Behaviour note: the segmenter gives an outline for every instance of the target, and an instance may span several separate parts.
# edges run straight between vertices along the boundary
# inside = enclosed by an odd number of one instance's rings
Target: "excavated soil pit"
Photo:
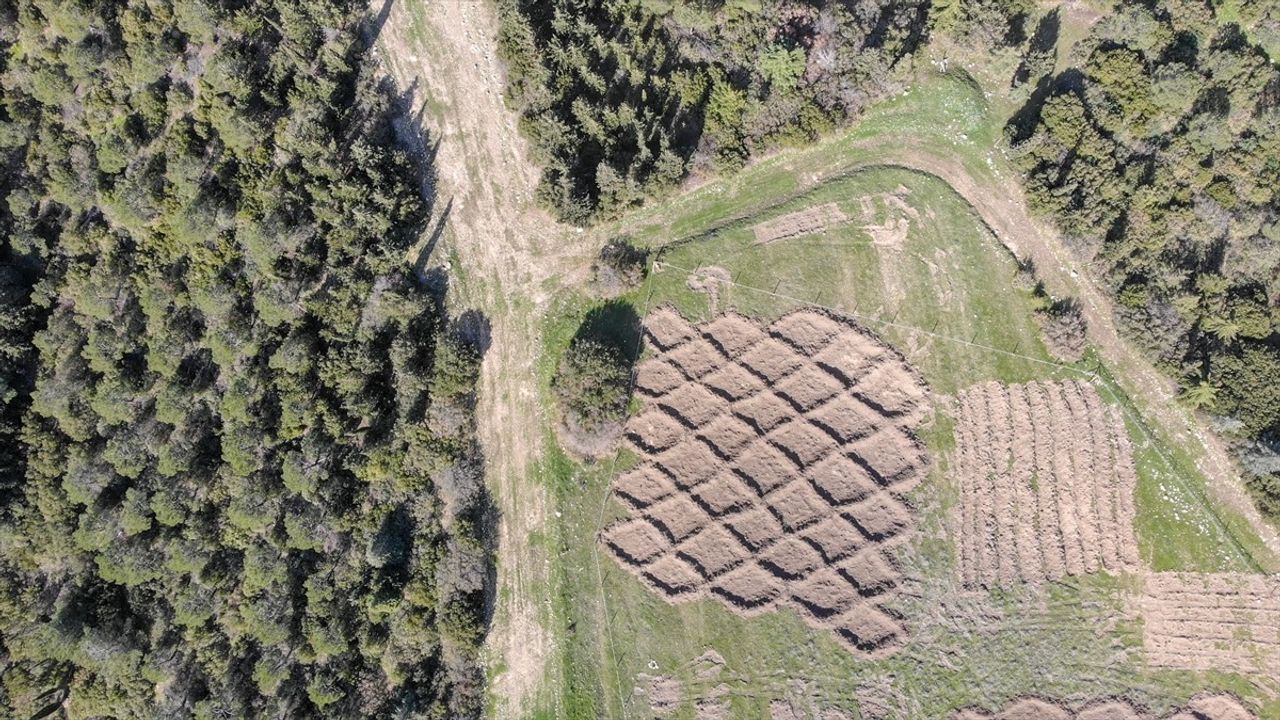
[[[695,327],[670,308],[661,307],[645,318],[646,335],[654,356],[639,365],[637,379],[647,407],[629,421],[624,434],[644,461],[614,480],[614,491],[632,510],[631,517],[603,530],[603,544],[618,562],[671,602],[711,597],[744,616],[791,606],[811,625],[831,631],[849,650],[868,657],[890,652],[903,641],[904,627],[886,606],[902,582],[891,552],[914,525],[914,515],[902,496],[926,473],[927,456],[912,432],[929,411],[929,397],[923,382],[898,354],[861,328],[815,311],[798,310],[766,326],[734,313]]]
[[[989,382],[963,391],[957,398],[956,447],[951,474],[959,489],[958,513],[954,519],[958,550],[958,568],[963,584],[972,587],[1010,586],[1105,570],[1115,572],[1137,570],[1139,561],[1134,531],[1136,475],[1129,438],[1118,410],[1104,404],[1091,385],[1072,381],[1005,386]]]

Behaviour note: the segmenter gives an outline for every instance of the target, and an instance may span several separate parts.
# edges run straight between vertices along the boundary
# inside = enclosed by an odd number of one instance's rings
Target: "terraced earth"
[[[1134,600],[1134,609],[1145,620],[1143,635],[1145,648],[1153,665],[1189,670],[1218,671],[1228,668],[1243,669],[1263,677],[1280,678],[1280,576],[1233,573],[1198,574],[1194,573],[1158,573],[1146,577],[1143,593]]]
[[[813,626],[831,630],[850,650],[870,657],[899,646],[905,628],[887,605],[902,581],[892,553],[916,522],[905,497],[927,471],[927,457],[911,430],[929,410],[928,392],[916,373],[895,353],[865,330],[810,309],[790,313],[766,327],[732,312],[697,327],[666,306],[647,316],[646,334],[656,353],[637,369],[637,389],[647,397],[646,409],[628,423],[625,434],[646,461],[614,480],[614,492],[634,509],[634,516],[608,527],[601,535],[616,559],[671,601],[685,601],[711,595],[741,614],[753,615],[789,604]]]

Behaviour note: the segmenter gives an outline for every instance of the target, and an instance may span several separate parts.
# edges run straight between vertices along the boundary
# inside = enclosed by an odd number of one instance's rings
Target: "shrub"
[[[617,238],[608,242],[602,249],[599,257],[593,265],[595,283],[599,292],[606,296],[614,296],[640,283],[645,278],[648,253],[622,238]]]
[[[598,432],[609,424],[619,422],[625,416],[630,386],[630,364],[619,349],[594,339],[579,339],[572,344],[561,363],[553,385],[567,423],[588,432]]]

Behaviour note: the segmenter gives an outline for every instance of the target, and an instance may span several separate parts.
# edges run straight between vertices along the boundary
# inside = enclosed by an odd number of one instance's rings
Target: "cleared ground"
[[[1206,571],[1254,569],[1266,550],[1228,510],[1207,502],[1203,480],[1179,450],[1164,444],[1092,352],[1076,366],[1057,363],[1043,349],[1029,291],[1016,286],[1017,264],[971,205],[938,178],[898,167],[875,166],[821,171],[818,153],[799,152],[765,162],[605,230],[663,250],[646,285],[628,296],[640,315],[668,303],[699,324],[734,311],[767,323],[805,306],[853,318],[898,350],[935,393],[951,397],[974,385],[1084,382],[1096,392],[1098,405],[1082,404],[1081,413],[1101,412],[1098,441],[1132,449],[1137,562],[1144,568]],[[718,599],[673,604],[598,546],[592,533],[632,516],[634,508],[608,494],[614,479],[645,462],[642,452],[624,452],[615,465],[591,468],[563,465],[565,621],[576,629],[566,651],[584,678],[572,695],[585,716],[646,717],[648,702],[633,692],[640,674],[665,676],[686,691],[671,717],[694,718],[701,695],[690,661],[712,648],[741,674],[715,702],[730,707],[729,717],[769,717],[771,703],[803,681],[812,707],[855,713],[879,705],[885,717],[946,718],[960,706],[995,708],[1023,694],[1086,699],[1121,694],[1164,714],[1201,688],[1227,689],[1257,700],[1258,689],[1239,676],[1194,678],[1145,666],[1140,624],[1126,604],[1137,577],[1090,574],[1081,548],[1082,575],[1067,575],[1038,589],[1017,584],[992,592],[964,592],[956,562],[957,544],[948,533],[958,509],[958,487],[947,479],[956,459],[956,413],[950,400],[918,432],[935,461],[933,475],[910,496],[920,530],[902,556],[903,582],[891,608],[906,629],[902,646],[892,655],[862,662],[792,608],[770,611],[745,620]],[[860,127],[907,127],[921,111],[960,119],[983,108],[972,87],[940,75],[935,87],[894,103]],[[583,300],[567,300],[553,321],[549,356],[568,342],[584,309]],[[1134,538],[1116,534],[1117,571],[1133,563]],[[661,392],[662,382],[642,369],[639,385]],[[587,596],[599,598],[588,615],[580,609]]]
[[[1010,67],[972,68],[983,87],[958,73],[938,74],[921,64],[912,92],[874,107],[854,128],[806,149],[786,152],[585,235],[553,225],[530,204],[538,170],[530,165],[513,117],[503,106],[501,68],[494,55],[492,9],[479,3],[394,3],[381,41],[404,88],[416,84],[440,175],[432,264],[453,261],[456,300],[482,307],[491,324],[492,346],[484,365],[480,416],[491,484],[502,513],[495,620],[489,637],[494,717],[597,718],[652,717],[648,680],[662,677],[671,718],[803,716],[947,718],[959,707],[1000,708],[1026,694],[1082,701],[1121,693],[1159,717],[1174,711],[1201,688],[1230,689],[1271,717],[1280,709],[1266,683],[1233,675],[1149,667],[1131,604],[1138,578],[1071,574],[1037,589],[1020,586],[969,593],[957,582],[956,547],[947,534],[958,497],[946,474],[955,452],[954,415],[945,410],[926,420],[918,434],[935,461],[933,475],[910,495],[920,530],[901,554],[902,589],[892,602],[908,633],[893,656],[862,660],[791,606],[746,619],[716,599],[670,604],[598,543],[599,532],[634,511],[609,493],[615,478],[644,460],[628,450],[614,463],[580,467],[558,451],[551,433],[549,378],[591,301],[580,293],[594,247],[618,234],[665,251],[648,284],[628,297],[640,313],[668,302],[699,323],[732,309],[765,323],[809,305],[851,315],[904,355],[934,391],[948,397],[976,384],[1077,380],[1089,372],[1103,402],[1123,416],[1136,467],[1136,525],[1140,562],[1156,570],[1222,572],[1274,567],[1220,452],[1187,410],[1174,406],[1168,384],[1117,337],[1104,301],[1053,235],[1028,216],[1015,191],[1018,181],[999,152],[1001,120],[1015,102],[1000,92]],[[1015,266],[1006,246],[1035,257],[1052,292],[1082,297],[1096,350],[1074,368],[1055,365],[1041,347],[1028,293],[1014,286]],[[713,681],[704,674],[708,662],[721,668]]]

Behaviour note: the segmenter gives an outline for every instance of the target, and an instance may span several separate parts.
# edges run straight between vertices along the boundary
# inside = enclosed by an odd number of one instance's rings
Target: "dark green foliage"
[[[1026,37],[1025,23],[1036,7],[1034,0],[933,0],[930,6],[930,26],[933,31],[946,33],[962,41],[975,41],[986,47],[1015,46],[1021,44]]]
[[[1018,87],[1028,82],[1042,78],[1053,70],[1056,61],[1061,19],[1059,8],[1055,8],[1038,19],[1035,29],[1024,48],[1021,61],[1013,76],[1012,85]]]
[[[554,387],[563,411],[571,418],[574,425],[588,432],[596,431],[608,423],[615,423],[625,417],[630,385],[630,367],[617,348],[591,339],[574,342],[565,354],[555,378]]]
[[[31,340],[38,318],[37,309],[31,306],[30,295],[40,270],[40,254],[29,243],[39,228],[35,219],[23,215],[23,208],[30,203],[20,181],[22,150],[26,137],[25,128],[15,121],[5,102],[0,102],[0,517],[10,502],[10,494],[20,487],[24,471],[24,461],[19,439],[23,415],[27,407],[34,374]],[[6,3],[0,3],[0,73],[8,66],[11,44],[15,38],[14,29],[15,11]],[[0,100],[8,96],[0,85]]]
[[[716,164],[733,168],[760,150],[785,142],[807,140],[854,114],[884,88],[894,63],[915,50],[924,36],[928,3],[923,0],[882,0],[830,3],[820,8],[801,2],[766,3],[759,11],[709,6],[689,11],[705,21],[684,26],[676,13],[655,14],[652,5],[635,0],[501,0],[501,47],[510,68],[509,93],[519,107],[545,167],[541,195],[564,219],[581,223],[599,215],[612,215],[679,181],[690,171]]]
[[[1009,127],[1033,202],[1052,214],[1067,232],[1092,245],[1115,293],[1118,310],[1129,331],[1152,349],[1161,363],[1184,381],[1186,401],[1232,418],[1244,439],[1280,436],[1277,388],[1280,384],[1280,159],[1280,73],[1246,32],[1216,16],[1212,5],[1197,0],[1126,4],[1097,24],[1082,48],[1088,62],[1049,81],[1046,99],[1035,98]]]
[[[1213,363],[1209,380],[1216,389],[1214,409],[1218,413],[1240,419],[1248,436],[1253,437],[1265,434],[1275,435],[1280,429],[1280,350],[1273,346],[1249,342],[1242,343],[1240,352],[1224,354]]]
[[[1280,60],[1280,4],[1255,0],[1228,0],[1222,5],[1232,5],[1236,7],[1242,27],[1246,29],[1251,41],[1263,47],[1274,60]]]
[[[69,717],[466,717],[479,713],[482,687],[478,660],[488,562],[482,531],[486,511],[471,409],[478,354],[445,332],[442,309],[415,285],[402,257],[425,220],[413,166],[392,140],[390,89],[375,82],[360,24],[366,6],[347,0],[129,0],[0,2],[0,40],[14,47],[3,54],[0,149],[4,269],[0,269],[0,473],[0,657],[0,705],[20,717],[39,717],[50,708]]]
[[[648,252],[631,244],[626,238],[616,238],[605,244],[593,266],[593,272],[597,289],[606,296],[616,295],[639,284],[645,277],[647,270]]]
[[[569,429],[591,435],[617,424],[625,417],[630,396],[632,368],[639,354],[640,320],[633,306],[624,301],[613,300],[596,307],[588,312],[565,353],[553,381],[553,386]]]

